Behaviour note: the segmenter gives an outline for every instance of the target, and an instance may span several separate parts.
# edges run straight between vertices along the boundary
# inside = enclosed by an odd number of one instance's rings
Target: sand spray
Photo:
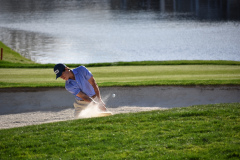
[[[103,112],[99,109],[98,104],[93,103],[92,101],[86,108],[87,109],[82,110],[78,117],[79,118],[88,118],[95,117],[99,117],[99,114]],[[109,95],[104,96],[102,99],[105,104],[106,104],[109,99],[111,96],[111,94],[107,94]],[[113,98],[113,96],[112,95],[113,99],[115,97],[115,93]]]

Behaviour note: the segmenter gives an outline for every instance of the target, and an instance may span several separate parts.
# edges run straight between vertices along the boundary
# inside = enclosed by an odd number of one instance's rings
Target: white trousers
[[[74,118],[77,119],[78,118],[80,113],[81,113],[81,111],[87,108],[87,107],[90,103],[85,101],[81,101],[76,99],[74,103],[73,104],[75,109],[74,114]],[[96,101],[97,99],[97,98],[96,96],[95,98],[92,99]]]

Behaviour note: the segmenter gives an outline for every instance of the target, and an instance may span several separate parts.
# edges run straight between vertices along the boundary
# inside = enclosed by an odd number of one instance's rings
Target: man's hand
[[[103,111],[107,111],[106,106],[105,108],[105,103],[101,100],[103,99],[99,99],[99,104],[98,105],[100,110]]]
[[[90,103],[91,101],[92,103],[93,99],[84,93],[82,92],[80,92],[76,95],[85,101]]]

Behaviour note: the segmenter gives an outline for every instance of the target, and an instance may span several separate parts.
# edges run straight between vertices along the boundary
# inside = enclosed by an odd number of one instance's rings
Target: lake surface
[[[162,60],[233,60],[240,61],[240,0],[50,0],[0,0],[0,41],[1,41],[26,57],[40,63],[85,63],[131,61]]]

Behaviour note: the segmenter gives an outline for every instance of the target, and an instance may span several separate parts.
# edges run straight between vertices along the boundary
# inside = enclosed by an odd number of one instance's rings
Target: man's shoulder
[[[76,71],[82,71],[80,70],[86,69],[86,67],[82,65],[82,66],[77,67],[72,70]]]
[[[74,74],[78,74],[81,70],[82,66],[78,66],[80,67],[77,67],[73,69],[72,70]]]
[[[75,74],[79,74],[84,73],[90,71],[84,66],[80,66],[72,70],[74,73]]]

